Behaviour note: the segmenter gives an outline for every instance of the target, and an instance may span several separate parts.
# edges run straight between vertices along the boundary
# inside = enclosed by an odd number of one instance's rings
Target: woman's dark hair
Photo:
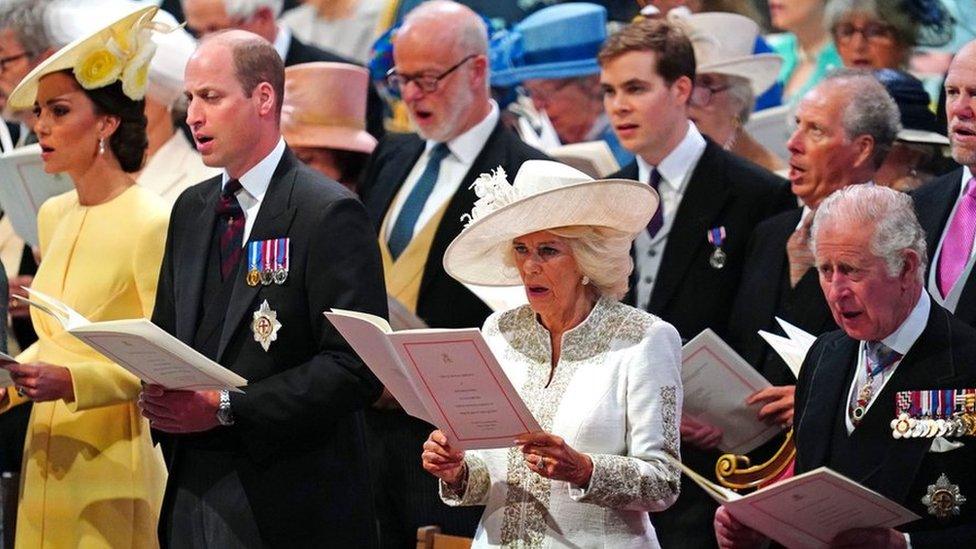
[[[116,116],[120,118],[119,126],[110,138],[108,145],[125,172],[130,173],[138,171],[142,168],[148,143],[147,132],[147,120],[144,110],[145,100],[134,101],[123,93],[121,80],[113,84],[92,90],[82,88],[84,92],[94,103],[97,114]]]

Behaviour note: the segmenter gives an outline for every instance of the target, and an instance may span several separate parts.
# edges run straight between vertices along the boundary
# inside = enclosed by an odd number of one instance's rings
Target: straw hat
[[[503,169],[498,167],[492,174],[482,174],[473,186],[478,197],[465,228],[447,248],[443,261],[446,272],[463,283],[493,286],[507,286],[521,283],[518,273],[505,266],[505,256],[511,253],[512,240],[517,237],[539,231],[568,226],[598,226],[611,228],[635,235],[645,228],[658,206],[659,196],[650,186],[636,181],[621,179],[596,180],[569,166],[554,161],[530,160],[523,163],[515,178],[514,184],[509,184]]]
[[[743,78],[750,81],[754,96],[759,96],[767,90],[776,82],[782,63],[782,58],[774,53],[753,54],[759,31],[758,25],[748,17],[730,13],[709,12],[690,15],[673,17],[686,27],[694,49],[697,74],[715,73]]]
[[[491,85],[496,86],[510,86],[528,79],[555,79],[598,74],[600,69],[596,56],[606,38],[607,10],[603,6],[590,3],[576,2],[555,5],[537,11],[515,25],[512,31],[503,31],[492,35],[491,54]]]
[[[155,50],[155,45],[151,39],[152,20],[158,9],[155,5],[136,9],[91,33],[75,40],[59,50],[32,70],[13,91],[8,98],[8,102],[13,109],[26,109],[32,106],[36,98],[38,83],[43,76],[65,70],[72,70],[77,81],[84,89],[95,89],[110,85],[121,79],[125,95],[134,100],[141,100],[146,92],[149,64]]]
[[[345,63],[323,62],[315,62],[290,66],[285,69],[285,89],[282,111],[282,133],[289,146],[339,149],[370,154],[377,144],[376,139],[365,131],[367,88],[369,84],[369,73],[365,68]]]

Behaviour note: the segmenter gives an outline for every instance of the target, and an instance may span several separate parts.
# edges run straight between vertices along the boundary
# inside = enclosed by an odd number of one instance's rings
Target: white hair
[[[885,261],[889,276],[897,276],[904,267],[904,251],[913,250],[919,256],[919,264],[916,274],[919,282],[923,284],[927,261],[925,233],[918,221],[912,200],[907,194],[882,186],[863,184],[848,186],[833,193],[819,205],[812,225],[810,242],[811,250],[816,251],[816,238],[822,227],[852,228],[862,226],[873,227],[870,249],[872,254]]]
[[[265,7],[270,9],[276,19],[280,16],[283,8],[283,0],[223,0],[227,15],[232,18],[244,19],[248,19],[254,15],[258,10]]]
[[[550,233],[565,240],[571,251],[581,273],[589,279],[598,296],[604,296],[619,300],[625,296],[628,289],[629,277],[633,269],[633,261],[630,255],[631,245],[636,235],[604,226],[579,225],[545,229]],[[505,264],[509,267],[515,268],[514,250],[505,256]]]

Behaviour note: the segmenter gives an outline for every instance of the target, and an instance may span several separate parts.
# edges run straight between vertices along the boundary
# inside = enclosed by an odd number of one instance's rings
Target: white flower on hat
[[[126,65],[121,74],[122,86],[123,93],[133,100],[141,100],[145,95],[148,82],[148,77],[151,60],[156,50],[156,44],[147,37],[140,46],[138,50],[132,58]]]
[[[471,212],[462,216],[461,220],[466,221],[465,227],[504,206],[518,200],[520,194],[514,186],[508,182],[505,170],[500,166],[490,173],[482,173],[471,186],[478,198],[475,202]]]
[[[123,60],[106,45],[93,43],[91,47],[79,56],[79,61],[73,68],[74,76],[81,86],[89,90],[99,88],[111,84],[117,80],[123,69]]]

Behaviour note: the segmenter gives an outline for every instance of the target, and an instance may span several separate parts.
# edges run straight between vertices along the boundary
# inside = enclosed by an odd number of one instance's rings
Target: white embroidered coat
[[[669,324],[652,315],[608,299],[601,299],[584,322],[564,334],[560,359],[549,386],[551,350],[549,335],[528,305],[488,317],[483,330],[487,342],[544,431],[561,436],[571,447],[592,457],[594,467],[590,483],[585,489],[563,481],[552,481],[528,470],[519,448],[468,451],[465,458],[469,473],[464,494],[453,493],[442,483],[441,498],[450,505],[487,505],[475,536],[474,547],[658,547],[657,539],[647,513],[666,509],[678,498],[680,471],[666,460],[665,453],[679,457],[679,426],[682,395],[680,376],[681,347],[678,332]]]

